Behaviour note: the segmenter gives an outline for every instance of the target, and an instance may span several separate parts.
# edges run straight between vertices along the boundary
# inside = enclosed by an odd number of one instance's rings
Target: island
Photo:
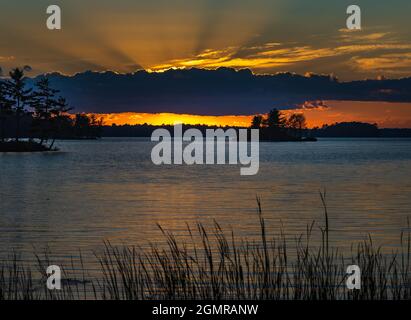
[[[0,152],[34,152],[57,151],[58,149],[54,146],[56,139],[94,139],[101,136],[102,119],[97,119],[96,115],[78,114],[73,115],[69,113],[72,109],[63,97],[58,95],[59,91],[52,88],[47,76],[42,76],[36,83],[34,88],[28,88],[26,84],[25,68],[15,68],[9,72],[9,78],[0,82]]]

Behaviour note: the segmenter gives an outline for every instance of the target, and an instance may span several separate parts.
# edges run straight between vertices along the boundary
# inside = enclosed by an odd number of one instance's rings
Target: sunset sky
[[[411,31],[410,24],[411,0],[378,1],[374,0],[360,0],[355,2],[362,10],[362,31],[350,31],[346,29],[346,9],[353,1],[259,0],[248,1],[242,0],[143,0],[87,0],[53,1],[62,8],[62,31],[51,31],[46,28],[46,9],[51,1],[37,0],[1,0],[0,23],[0,66],[4,72],[15,66],[29,65],[33,68],[29,76],[50,72],[58,72],[69,75],[88,70],[101,71],[110,70],[121,73],[134,72],[138,70],[161,71],[171,68],[216,68],[220,67],[249,68],[256,74],[273,73],[288,71],[303,74],[310,72],[336,75],[341,82],[383,76],[387,78],[398,78],[411,76]],[[325,111],[307,115],[311,122],[317,124],[329,118],[350,119],[355,115],[364,120],[398,126],[411,120],[410,105],[401,104],[381,105],[372,108],[365,103],[346,104],[342,102]],[[222,119],[207,119],[216,123]]]
[[[306,117],[308,127],[320,127],[324,124],[332,124],[337,122],[352,121],[357,121],[375,123],[382,128],[411,128],[411,120],[410,115],[411,103],[366,102],[340,101],[325,101],[326,107],[323,108],[286,110],[282,112],[287,116],[293,113],[303,113]],[[151,114],[149,113],[138,113],[124,112],[126,113],[96,114],[104,119],[104,124],[109,125],[115,124],[119,125],[128,124],[132,125],[148,123],[154,125],[183,123],[188,124],[198,124],[223,126],[227,125],[236,126],[249,126],[251,122],[253,115],[240,115],[214,116],[162,113]]]

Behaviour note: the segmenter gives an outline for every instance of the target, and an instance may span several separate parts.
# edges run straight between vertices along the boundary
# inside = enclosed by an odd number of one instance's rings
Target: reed
[[[193,230],[188,226],[189,241],[180,241],[171,233],[159,226],[165,240],[165,246],[153,246],[148,250],[143,250],[137,247],[117,246],[105,241],[103,252],[94,254],[100,265],[102,277],[90,281],[86,271],[79,275],[64,271],[63,289],[59,291],[50,291],[45,288],[45,268],[50,263],[48,251],[37,256],[38,268],[36,275],[14,255],[0,266],[0,299],[114,299],[134,300],[157,299],[161,300],[182,299],[236,300],[241,299],[274,300],[288,299],[297,300],[332,300],[336,299],[355,300],[402,300],[411,298],[411,281],[410,264],[411,242],[410,225],[408,219],[406,232],[402,232],[400,236],[399,250],[388,255],[382,253],[382,248],[374,245],[371,237],[356,245],[351,246],[351,253],[346,257],[330,244],[330,228],[325,193],[321,193],[321,198],[324,208],[324,225],[319,227],[320,245],[314,245],[311,241],[315,229],[315,223],[308,225],[305,233],[290,241],[281,230],[278,235],[268,236],[265,220],[263,216],[260,199],[257,198],[257,215],[260,227],[260,236],[258,240],[239,239],[232,232],[225,232],[215,220],[214,227],[208,229],[199,222]],[[350,290],[346,288],[346,267],[352,264],[358,265],[361,270],[361,290]],[[81,258],[79,269],[85,270]],[[76,269],[73,262],[72,269]]]

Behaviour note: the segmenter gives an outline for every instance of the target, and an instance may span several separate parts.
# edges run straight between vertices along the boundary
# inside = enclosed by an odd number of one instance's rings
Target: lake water
[[[264,214],[271,233],[275,234],[282,227],[290,237],[305,231],[306,225],[313,220],[317,221],[314,231],[323,225],[323,211],[318,191],[326,189],[330,218],[332,244],[345,250],[351,244],[366,238],[369,232],[376,243],[383,245],[389,250],[399,245],[400,231],[405,230],[407,218],[411,212],[411,139],[322,139],[315,143],[260,143],[260,170],[256,176],[240,176],[239,166],[220,165],[188,166],[154,166],[149,155],[153,145],[148,139],[130,138],[106,138],[99,141],[69,141],[57,142],[62,152],[43,154],[0,154],[0,254],[2,259],[14,250],[31,260],[32,252],[46,247],[64,263],[81,250],[86,261],[94,261],[92,252],[102,250],[103,240],[109,240],[114,243],[144,246],[164,240],[156,223],[182,237],[187,236],[186,225],[195,226],[196,221],[211,224],[215,218],[226,230],[233,230],[239,237],[258,237],[258,219],[256,215],[256,196],[261,197]]]

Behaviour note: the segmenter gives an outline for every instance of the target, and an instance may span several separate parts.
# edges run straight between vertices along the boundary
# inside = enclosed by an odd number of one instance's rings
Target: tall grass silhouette
[[[337,299],[358,300],[402,300],[411,298],[411,278],[410,267],[411,237],[409,220],[407,220],[407,231],[400,234],[399,249],[391,254],[382,254],[382,247],[375,247],[371,237],[351,248],[351,254],[345,256],[330,244],[330,232],[328,211],[324,192],[320,194],[324,209],[324,225],[319,228],[321,240],[319,246],[310,242],[316,223],[308,225],[304,234],[299,235],[292,241],[286,238],[283,230],[274,236],[268,235],[260,201],[257,197],[257,217],[260,227],[260,235],[258,240],[239,239],[232,232],[225,232],[215,220],[213,228],[207,228],[199,222],[193,229],[187,226],[189,241],[178,240],[175,235],[159,226],[165,240],[166,246],[151,245],[150,250],[144,250],[131,246],[117,246],[105,241],[103,252],[95,254],[100,266],[101,275],[99,279],[89,280],[85,271],[80,275],[72,275],[68,272],[63,272],[63,288],[59,291],[51,291],[45,288],[45,276],[44,271],[50,263],[47,252],[37,256],[38,266],[37,276],[33,275],[30,268],[19,262],[18,256],[14,255],[0,267],[0,299],[136,299],[140,300],[151,299],[200,299],[223,300],[253,299],[258,300],[331,300]],[[346,286],[347,275],[346,271],[347,265],[358,265],[361,270],[361,290],[349,290]],[[40,283],[40,289],[36,287],[35,283]],[[84,270],[81,259],[80,269]]]

